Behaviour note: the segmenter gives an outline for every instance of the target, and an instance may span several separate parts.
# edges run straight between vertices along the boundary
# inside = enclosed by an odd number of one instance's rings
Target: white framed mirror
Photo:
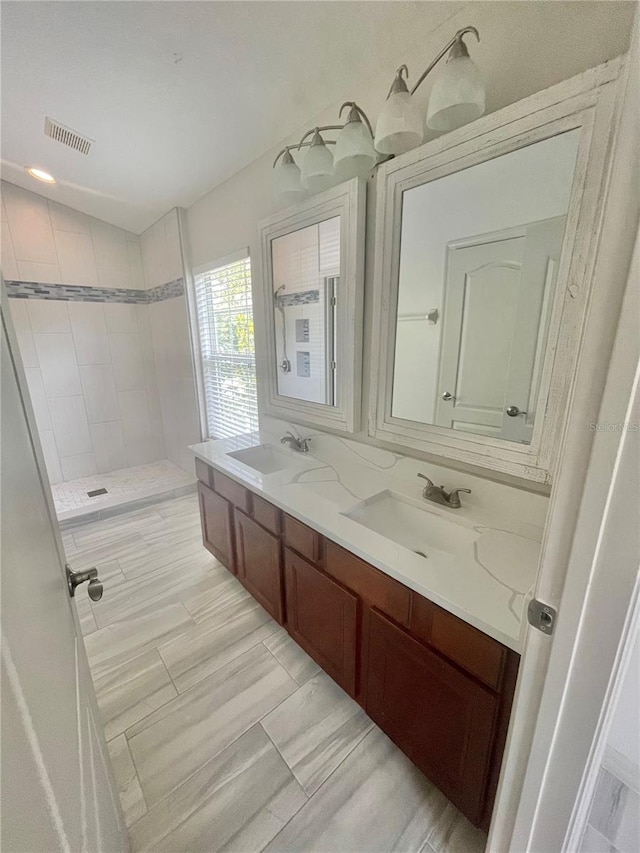
[[[397,444],[545,483],[551,479],[588,304],[598,225],[597,213],[606,175],[607,142],[613,107],[614,73],[603,66],[598,76],[581,75],[380,166],[378,174],[374,309],[369,435]]]
[[[260,222],[262,257],[262,300],[267,350],[263,411],[272,416],[350,433],[358,429],[361,395],[361,373],[365,211],[366,183],[360,179],[353,179]]]

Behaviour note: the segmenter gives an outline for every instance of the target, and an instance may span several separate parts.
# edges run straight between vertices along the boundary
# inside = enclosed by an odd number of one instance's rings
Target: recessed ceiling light
[[[40,169],[33,167],[29,167],[25,169],[29,175],[43,182],[49,183],[51,184],[56,183],[55,178],[48,173]]]

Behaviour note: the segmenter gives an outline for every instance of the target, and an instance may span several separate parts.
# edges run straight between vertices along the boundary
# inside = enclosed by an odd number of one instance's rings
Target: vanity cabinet
[[[477,824],[481,821],[492,753],[494,728],[498,717],[499,697],[429,649],[378,611],[373,610],[369,625],[369,649],[367,673],[366,710],[371,717],[412,760],[472,822]]]
[[[356,697],[357,618],[358,604],[357,596],[287,548],[285,552],[285,564],[287,615],[287,627],[290,634],[350,696]]]
[[[233,515],[232,505],[225,499],[200,481],[198,485],[198,491],[203,544],[225,567],[234,573],[236,572],[234,556],[233,529]]]
[[[235,514],[236,566],[238,578],[270,615],[281,625],[284,621],[283,586],[281,558],[281,544],[279,538],[246,515],[237,508]]]
[[[508,648],[266,501],[229,477],[200,464],[197,469],[204,545],[233,572],[251,593],[309,655],[337,682],[475,825],[488,829],[501,764],[520,657]]]

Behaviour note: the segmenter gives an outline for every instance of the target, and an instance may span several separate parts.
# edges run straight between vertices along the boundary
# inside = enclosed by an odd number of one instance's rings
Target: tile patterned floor
[[[65,520],[130,502],[152,497],[157,495],[187,488],[195,483],[195,477],[167,460],[161,460],[156,462],[66,482],[58,483],[51,486],[56,512],[60,520]],[[90,498],[87,492],[107,487],[107,494]]]
[[[201,545],[196,495],[189,495],[125,514],[65,529],[63,537],[72,566],[97,565],[106,589],[102,601],[93,604],[84,593],[76,598],[110,754],[134,851],[236,851],[322,851],[326,853],[393,851],[429,853],[482,853],[486,840],[409,761],[347,695],[332,682]]]

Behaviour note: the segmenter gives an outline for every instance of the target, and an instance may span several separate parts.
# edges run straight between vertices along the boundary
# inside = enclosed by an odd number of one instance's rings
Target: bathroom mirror
[[[263,274],[263,312],[266,322],[267,358],[267,393],[263,410],[274,416],[350,432],[357,428],[360,402],[365,183],[355,178],[261,223]]]
[[[580,136],[579,130],[572,130],[403,192],[391,413],[393,417],[530,444],[538,409],[541,374]]]
[[[608,131],[603,123],[594,127],[595,114],[609,109],[606,85],[594,84],[589,107],[578,107],[576,91],[564,83],[387,163],[379,168],[376,214],[376,272],[372,353],[370,434],[394,443],[549,483],[579,345],[579,329],[585,317],[590,282],[585,252],[594,250],[596,199],[593,189],[603,178],[603,153],[597,143]]]

